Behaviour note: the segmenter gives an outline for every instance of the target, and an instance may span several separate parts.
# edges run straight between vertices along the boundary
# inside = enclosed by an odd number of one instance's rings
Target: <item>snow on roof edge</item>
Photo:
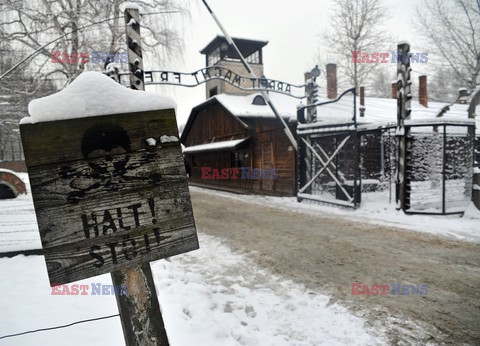
[[[245,138],[241,139],[225,141],[222,141],[209,143],[196,145],[187,147],[184,148],[183,153],[195,152],[206,151],[234,148],[249,139],[250,138]]]

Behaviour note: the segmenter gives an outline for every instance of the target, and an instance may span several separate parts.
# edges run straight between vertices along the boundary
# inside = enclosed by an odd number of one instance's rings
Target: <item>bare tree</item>
[[[123,19],[123,15],[120,11],[121,0],[2,0],[0,7],[0,42],[7,42],[18,50],[34,51],[40,48],[47,42],[58,37],[63,37],[56,42],[42,50],[37,58],[32,62],[31,67],[36,78],[47,78],[54,76],[68,81],[74,78],[86,68],[86,60],[77,55],[72,59],[72,53],[90,53],[94,51],[100,51],[114,54],[125,51],[125,25]],[[150,15],[142,17],[142,37],[144,41],[144,50],[149,51],[154,54],[157,59],[163,59],[170,54],[178,54],[182,46],[182,36],[179,31],[180,27],[171,23],[178,23],[183,14],[188,14],[186,1],[158,0],[136,1],[146,14],[157,13],[156,15]],[[69,56],[68,62],[64,59],[56,59],[64,62],[52,63],[52,51],[59,51]],[[89,66],[89,69],[103,69],[103,64]],[[100,23],[84,29],[82,27],[95,23]]]
[[[480,80],[480,1],[470,0],[423,0],[417,10],[416,20],[429,45],[430,50],[438,56],[436,69],[442,69],[439,78],[444,77],[448,73],[447,69],[451,71],[451,76],[449,80],[453,77],[455,84],[464,86],[473,91]]]
[[[0,161],[19,160],[23,159],[22,149],[20,135],[18,129],[19,120],[23,117],[28,116],[28,112],[27,107],[30,100],[50,94],[57,90],[56,86],[49,80],[39,80],[31,76],[28,71],[23,68],[19,68],[12,73],[11,78],[2,80],[0,84]],[[0,44],[0,75],[11,68],[21,59],[24,52],[13,49],[9,44],[2,41]]]
[[[364,84],[371,72],[379,68],[381,62],[373,63],[352,63],[352,52],[359,52],[371,54],[375,52],[384,52],[388,51],[390,39],[389,35],[385,33],[384,27],[382,27],[389,18],[389,13],[382,0],[337,0],[331,11],[330,18],[330,25],[331,29],[322,35],[321,46],[322,55],[327,55],[335,58],[340,76],[339,79],[345,81],[359,90],[359,86]]]
[[[435,68],[430,68],[432,71],[430,75],[431,77],[428,88],[428,94],[429,100],[433,101],[442,102],[452,102],[456,100],[459,94],[459,88],[465,87],[465,83],[457,77],[449,65],[437,66]]]
[[[391,85],[396,76],[394,71],[390,71],[385,68],[378,68],[372,72],[371,77],[367,84],[369,89],[368,91],[370,96],[378,97],[383,98],[391,98]]]

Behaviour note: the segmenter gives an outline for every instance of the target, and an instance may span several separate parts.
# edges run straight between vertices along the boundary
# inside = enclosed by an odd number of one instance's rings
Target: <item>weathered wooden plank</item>
[[[170,224],[184,226],[176,220],[190,220],[188,211],[190,204],[189,193],[180,182],[148,190],[133,190],[123,193],[114,199],[109,196],[93,199],[90,203],[71,206],[62,206],[43,208],[37,215],[41,237],[44,249],[62,244],[67,245],[88,238],[96,237],[98,232],[104,235],[131,230],[147,226],[154,227],[166,227]],[[173,195],[170,191],[172,188],[176,189]]]
[[[51,284],[63,284],[146,262],[198,249],[198,243],[186,176],[177,133],[174,110],[94,117],[71,120],[21,125],[22,138],[26,152],[26,160],[41,239]],[[161,143],[160,136],[172,136],[169,142]],[[157,145],[148,145],[147,138],[157,139]]]
[[[147,112],[121,114],[64,120],[21,125],[21,132],[25,157],[29,167],[39,166],[54,163],[64,163],[69,161],[82,160],[86,158],[85,151],[89,149],[89,144],[102,144],[102,133],[106,133],[108,141],[103,141],[105,145],[121,144],[125,147],[129,147],[125,151],[135,151],[149,148],[148,142],[144,141],[148,138],[154,138],[158,140],[161,135],[178,136],[178,132],[174,114],[174,110],[160,110]],[[87,158],[103,157],[103,154],[95,151],[90,151]],[[106,129],[111,131],[101,131]]]
[[[100,198],[105,195],[111,196],[112,192],[123,190],[136,189],[164,184],[171,184],[167,181],[176,180],[184,180],[184,166],[177,163],[183,160],[177,148],[178,143],[166,143],[153,149],[141,150],[129,154],[126,161],[124,154],[112,155],[112,162],[125,162],[124,169],[118,170],[111,166],[111,172],[105,171],[97,172],[94,168],[103,166],[106,160],[102,157],[84,160],[73,161],[33,167],[29,168],[30,184],[36,188],[35,202],[38,207],[45,205],[50,206],[65,204],[77,204],[84,198]],[[100,179],[101,183],[97,184]]]
[[[146,230],[138,234],[109,237],[103,237],[101,242],[86,242],[75,248],[66,248],[62,247],[52,248],[44,254],[51,283],[67,283],[109,272],[119,269],[179,254],[198,249],[198,242],[194,227],[161,233],[157,228]]]

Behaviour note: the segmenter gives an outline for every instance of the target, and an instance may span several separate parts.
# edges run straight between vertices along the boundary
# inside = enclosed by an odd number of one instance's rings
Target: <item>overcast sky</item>
[[[320,47],[318,35],[328,26],[328,13],[335,2],[328,0],[246,0],[240,1],[208,0],[209,4],[231,36],[269,41],[268,45],[263,48],[265,77],[302,85],[304,72],[314,66],[316,53]],[[184,72],[190,72],[205,67],[205,57],[198,52],[203,48],[217,35],[222,33],[200,0],[191,0],[193,4],[191,11],[191,21],[186,23],[185,32],[185,42],[184,63],[169,62],[162,66],[145,66],[145,69],[172,69]],[[418,0],[405,0],[401,2],[394,0],[386,0],[386,4],[391,8],[392,19],[384,29],[389,32],[398,40],[408,40],[412,45],[411,51],[426,51],[419,45],[422,41],[412,24]],[[164,87],[162,92],[174,98],[178,104],[177,115],[179,123],[186,122],[191,108],[205,100],[205,83],[195,88],[175,87]],[[384,51],[389,51],[387,46]]]

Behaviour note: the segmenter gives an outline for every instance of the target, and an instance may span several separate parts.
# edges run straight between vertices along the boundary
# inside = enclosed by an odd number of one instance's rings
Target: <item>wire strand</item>
[[[117,314],[113,315],[83,320],[75,322],[65,325],[53,327],[39,329],[13,334],[8,335],[0,336],[0,340],[3,339],[33,333],[51,330],[59,329],[69,327],[78,324],[95,321],[120,316],[120,314]]]
[[[116,19],[124,18],[124,16],[120,16],[114,17],[109,18],[96,22],[88,24],[76,29],[66,33],[54,39],[43,45],[28,56],[23,59],[18,63],[7,71],[4,74],[0,75],[0,80],[7,76],[21,65],[26,61],[34,57],[43,49],[44,49],[51,44],[75,32],[80,31],[80,32],[85,29],[94,25],[96,25]],[[164,14],[177,13],[180,11],[158,11],[160,12],[146,13],[141,16],[146,16],[156,14]]]

